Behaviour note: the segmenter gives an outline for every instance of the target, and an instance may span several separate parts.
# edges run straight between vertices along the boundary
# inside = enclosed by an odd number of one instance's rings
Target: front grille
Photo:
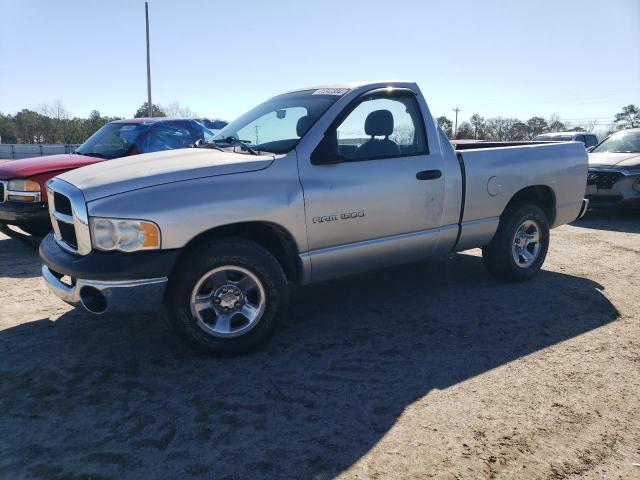
[[[56,242],[64,249],[75,254],[85,255],[91,252],[91,243],[88,218],[85,199],[81,191],[76,187],[55,177],[47,183],[47,189],[49,200],[49,212]]]
[[[611,189],[616,182],[621,179],[624,175],[619,172],[593,171],[589,171],[587,178],[587,185],[595,185],[599,189]]]
[[[59,221],[58,226],[60,230],[61,238],[68,245],[77,251],[77,239],[74,225],[65,223]]]
[[[0,203],[4,202],[5,200],[5,186],[4,182],[0,181]]]
[[[72,207],[69,198],[55,191],[54,195],[54,199],[55,211],[72,217]]]
[[[66,243],[67,246],[74,250],[77,250],[78,244],[75,228],[73,221],[73,211],[70,199],[65,195],[59,192],[55,191],[53,193],[53,210],[55,213],[53,219],[51,220],[56,222],[60,237],[59,239]],[[63,215],[55,215],[56,214],[61,214]]]

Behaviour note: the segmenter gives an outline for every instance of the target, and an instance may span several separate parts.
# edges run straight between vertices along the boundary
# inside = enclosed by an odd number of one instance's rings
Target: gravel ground
[[[69,307],[48,293],[40,277],[37,253],[25,244],[0,234],[0,478],[92,479],[191,478],[381,479],[386,478],[505,479],[640,478],[640,383],[640,216],[594,216],[554,231],[545,270],[525,284],[500,284],[484,271],[477,250],[422,264],[387,270],[304,288],[295,292],[290,318],[266,349],[242,358],[219,360],[202,357],[185,348],[158,317],[95,317]]]

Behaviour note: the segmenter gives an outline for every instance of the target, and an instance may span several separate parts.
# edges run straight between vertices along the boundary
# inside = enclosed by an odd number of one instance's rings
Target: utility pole
[[[258,145],[259,145],[259,126],[257,125],[255,125],[255,136],[256,140],[255,144]]]
[[[457,134],[458,116],[459,111],[460,111],[459,107],[454,108],[456,109],[452,109],[455,113],[455,118],[454,137],[455,138]]]
[[[152,106],[151,87],[151,80],[150,57],[150,51],[149,28],[148,3],[149,2],[145,2],[145,9],[146,31],[146,42],[147,64],[147,75],[148,111],[148,118],[153,116]]]

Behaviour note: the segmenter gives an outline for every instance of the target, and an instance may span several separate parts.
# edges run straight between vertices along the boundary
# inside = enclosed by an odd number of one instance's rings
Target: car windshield
[[[110,159],[121,157],[127,155],[142,133],[149,128],[149,124],[135,123],[110,123],[105,125],[97,131],[76,149],[76,153],[84,155],[95,156]]]
[[[602,143],[592,150],[592,153],[600,153],[604,152],[613,153],[640,153],[640,131],[628,132],[630,131],[622,131],[616,133],[605,139]]]
[[[126,123],[116,122],[105,125],[75,150],[77,154],[92,156],[108,159],[112,159],[130,155],[182,148],[193,145],[197,140],[210,141],[214,138],[214,132],[194,120],[186,119],[169,119],[150,123]]]
[[[292,150],[320,116],[349,89],[328,89],[308,90],[289,93],[277,96],[259,105],[230,123],[215,136],[213,140],[216,144],[227,144],[230,136],[250,146],[253,150],[274,153],[286,153]]]
[[[206,118],[202,118],[197,120],[200,124],[204,125],[207,129],[217,131],[223,129],[229,123],[223,120],[211,120]]]

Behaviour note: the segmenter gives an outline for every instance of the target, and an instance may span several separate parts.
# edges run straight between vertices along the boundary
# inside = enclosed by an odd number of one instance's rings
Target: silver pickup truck
[[[583,144],[577,142],[516,146],[477,145],[457,153],[434,120],[416,83],[375,82],[300,89],[271,98],[230,123],[211,142],[186,149],[154,153],[97,164],[61,175],[48,183],[50,213],[54,231],[41,242],[42,273],[51,290],[62,299],[94,313],[164,312],[183,338],[211,355],[228,355],[247,351],[267,339],[287,310],[290,286],[328,280],[341,276],[482,246],[487,270],[505,281],[526,281],[539,271],[548,252],[549,229],[577,219],[583,212],[588,159]]]

